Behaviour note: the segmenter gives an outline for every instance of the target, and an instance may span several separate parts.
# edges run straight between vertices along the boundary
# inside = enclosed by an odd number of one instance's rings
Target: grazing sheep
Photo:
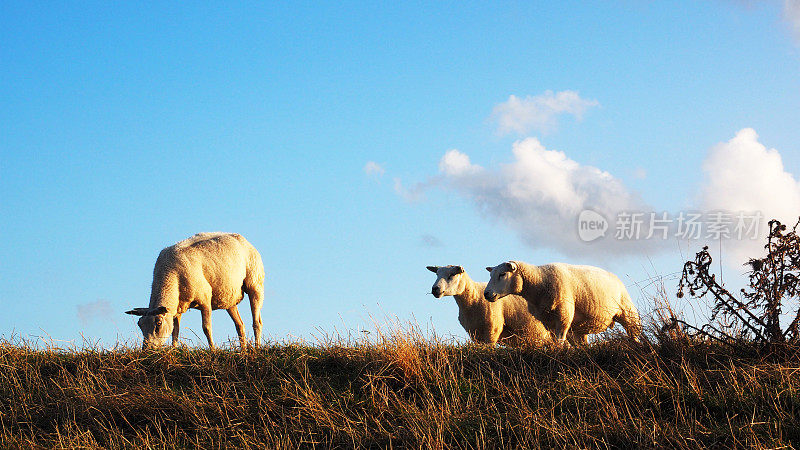
[[[486,284],[473,281],[465,272],[462,266],[427,266],[428,270],[437,274],[437,278],[431,289],[432,294],[437,298],[450,295],[454,297],[459,308],[459,321],[473,341],[494,344],[499,342],[504,345],[517,346],[525,344],[540,344],[552,342],[552,336],[539,321],[534,318],[527,310],[527,302],[519,296],[511,295],[498,302],[490,303],[484,300],[483,291]]]
[[[149,307],[130,310],[128,314],[142,316],[138,322],[144,337],[143,348],[162,345],[164,340],[171,334],[173,347],[177,344],[181,315],[191,308],[200,309],[202,317],[202,327],[210,347],[214,347],[211,329],[211,311],[217,309],[227,310],[236,327],[241,346],[245,346],[247,341],[244,334],[244,326],[237,307],[246,292],[250,300],[256,347],[260,342],[262,328],[261,311],[263,300],[264,271],[260,253],[240,234],[215,232],[211,233],[200,233],[166,248],[161,251],[155,264]]]
[[[490,303],[510,294],[516,294],[525,298],[530,312],[563,344],[568,332],[574,333],[576,342],[588,343],[587,335],[601,332],[613,326],[613,322],[620,323],[631,338],[637,341],[641,330],[639,315],[624,285],[616,275],[597,267],[559,263],[537,266],[510,260],[495,267],[486,267],[492,273],[483,295]]]

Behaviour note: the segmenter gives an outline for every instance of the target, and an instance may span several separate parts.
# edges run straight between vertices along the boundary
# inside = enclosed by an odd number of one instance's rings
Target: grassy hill
[[[657,333],[640,345],[618,338],[583,349],[511,349],[450,345],[437,340],[424,340],[413,332],[397,332],[372,344],[274,345],[243,353],[233,350],[180,349],[146,353],[136,350],[34,350],[22,344],[0,343],[0,447],[201,447],[205,448],[386,447],[434,448],[577,447],[656,447],[693,448],[706,446],[770,448],[800,446],[800,350],[792,347],[766,355],[744,344],[736,348],[720,344],[673,339]]]

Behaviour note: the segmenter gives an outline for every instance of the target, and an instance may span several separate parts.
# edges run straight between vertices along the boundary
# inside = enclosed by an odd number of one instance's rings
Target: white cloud
[[[536,138],[527,138],[513,144],[514,161],[494,168],[484,168],[471,162],[468,155],[452,149],[441,158],[439,169],[447,185],[471,201],[483,215],[496,219],[514,230],[523,241],[532,247],[551,247],[570,255],[580,255],[588,252],[615,253],[640,252],[646,247],[652,247],[655,241],[623,241],[614,239],[613,225],[617,214],[622,211],[648,211],[638,197],[627,190],[620,180],[597,168],[580,164],[559,151],[547,150]],[[605,238],[589,243],[580,240],[577,233],[578,215],[587,208],[604,215],[612,228]]]
[[[424,234],[420,236],[420,242],[423,247],[430,248],[440,248],[445,246],[436,236],[429,234]]]
[[[408,202],[413,203],[418,202],[425,199],[425,192],[431,187],[437,184],[439,180],[437,177],[430,178],[426,181],[416,183],[407,188],[399,177],[395,177],[394,180],[394,187],[395,193]]]
[[[712,147],[703,165],[705,176],[700,194],[701,207],[707,211],[721,210],[733,213],[760,211],[764,218],[757,240],[741,239],[731,239],[726,242],[727,250],[737,264],[745,262],[748,258],[762,255],[767,226],[767,220],[775,218],[788,225],[793,225],[800,214],[800,185],[793,175],[785,170],[780,153],[775,149],[768,149],[758,141],[758,134],[751,127],[740,130],[731,140],[716,145]]]
[[[620,181],[608,172],[576,162],[560,151],[548,150],[535,138],[527,138],[513,144],[513,161],[490,168],[474,164],[467,155],[457,150],[448,150],[439,162],[440,179],[432,178],[427,182],[415,185],[415,192],[419,193],[438,183],[453,189],[473,203],[484,217],[493,218],[515,231],[522,241],[534,248],[543,247],[553,248],[571,256],[590,253],[635,254],[667,248],[674,242],[678,212],[668,214],[670,239],[647,238],[651,211],[660,216],[660,210],[649,207]],[[700,195],[695,204],[696,210],[704,213],[701,235],[696,237],[699,244],[708,244],[711,223],[716,212],[724,211],[731,222],[726,226],[731,235],[722,243],[726,262],[737,265],[762,254],[768,219],[776,218],[788,225],[793,225],[800,214],[800,182],[784,168],[780,153],[761,144],[754,129],[747,128],[738,132],[732,139],[711,148],[703,164],[704,177],[700,185]],[[583,210],[592,210],[602,215],[608,221],[609,229],[604,237],[588,243],[580,240],[577,231],[577,218]],[[643,212],[642,234],[638,240],[615,239],[620,212]],[[752,213],[760,213],[762,218],[756,239],[740,239],[735,230],[737,216],[742,213],[749,217]],[[636,170],[636,178],[646,178],[645,170]]]
[[[100,322],[107,322],[113,320],[113,309],[111,304],[108,300],[98,299],[98,300],[77,305],[77,314],[82,326],[85,326],[96,320]]]
[[[639,180],[643,180],[647,178],[647,170],[641,167],[637,167],[633,172],[633,176],[634,178]]]
[[[795,39],[800,43],[800,0],[784,0],[784,4],[783,15],[790,25],[794,34]]]
[[[587,109],[600,104],[595,100],[581,98],[577,92],[568,90],[555,93],[549,90],[538,96],[529,96],[523,99],[511,95],[507,101],[494,106],[492,117],[498,124],[498,133],[502,135],[512,133],[525,134],[532,130],[536,130],[545,133],[552,131],[557,127],[559,115],[570,114],[580,120]]]
[[[363,169],[365,173],[369,176],[377,176],[379,177],[385,174],[385,170],[383,166],[373,161],[368,161],[365,165]]]
[[[482,167],[471,164],[469,157],[455,149],[447,151],[440,161],[438,170],[447,176],[459,176],[463,175],[474,174],[480,171]]]

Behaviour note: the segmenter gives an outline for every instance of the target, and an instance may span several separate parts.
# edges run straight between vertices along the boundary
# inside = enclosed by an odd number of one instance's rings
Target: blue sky
[[[453,300],[428,296],[433,279],[425,265],[462,264],[478,281],[488,278],[483,268],[511,258],[536,263],[561,261],[599,265],[620,274],[643,310],[649,305],[635,283],[678,271],[685,257],[707,242],[644,242],[622,249],[607,235],[600,244],[577,240],[575,208],[595,209],[610,217],[616,206],[644,211],[755,210],[790,221],[800,204],[800,28],[800,5],[789,2],[542,2],[377,4],[370,2],[209,5],[3,2],[0,6],[0,284],[0,336],[46,336],[59,343],[135,341],[141,335],[125,309],[147,305],[153,265],[160,249],[202,230],[241,232],[261,251],[266,271],[265,334],[272,339],[309,339],[334,329],[356,331],[387,315],[414,319],[440,333],[464,339]],[[235,334],[226,313],[214,313],[214,338],[220,343]],[[201,336],[197,311],[187,314],[183,337]],[[725,241],[724,255],[744,255],[740,242]],[[511,131],[501,125],[506,118],[522,125]],[[521,185],[526,198],[507,195]]]

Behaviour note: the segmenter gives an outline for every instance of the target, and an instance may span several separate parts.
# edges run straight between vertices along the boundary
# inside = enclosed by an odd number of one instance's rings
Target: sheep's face
[[[173,315],[168,312],[164,306],[152,309],[146,308],[137,308],[127,312],[128,314],[139,315],[138,325],[142,332],[143,336],[143,349],[163,346],[164,342],[171,334],[173,330]]]
[[[437,274],[437,278],[431,289],[431,293],[437,298],[445,296],[460,295],[465,289],[466,280],[463,275],[464,271],[462,266],[428,266],[427,269]]]
[[[484,298],[489,301],[493,302],[507,295],[521,293],[522,287],[522,277],[518,272],[517,264],[513,262],[506,262],[494,267],[485,268],[491,273],[489,281],[484,291]]]

